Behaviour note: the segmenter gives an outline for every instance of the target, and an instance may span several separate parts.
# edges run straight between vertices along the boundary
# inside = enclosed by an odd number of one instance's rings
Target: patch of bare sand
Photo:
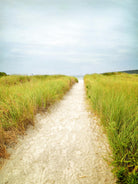
[[[89,113],[86,109],[84,83],[81,81],[73,87],[69,93],[58,103],[53,106],[49,112],[42,115],[38,114],[36,117],[36,124],[35,128],[29,128],[25,137],[19,140],[15,148],[12,152],[11,158],[7,162],[0,172],[0,184],[114,184],[115,180],[112,173],[111,174],[111,169],[104,160],[103,156],[107,155],[109,148],[108,144],[107,139],[102,130],[95,119],[90,117]]]

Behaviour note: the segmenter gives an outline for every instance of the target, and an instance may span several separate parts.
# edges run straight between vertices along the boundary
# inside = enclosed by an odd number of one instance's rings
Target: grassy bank
[[[13,75],[11,76],[4,76],[0,78],[0,157],[7,157],[6,147],[16,136],[19,133],[24,132],[28,124],[34,124],[34,115],[39,111],[45,110],[48,106],[52,104],[56,101],[62,98],[64,94],[68,91],[75,82],[77,82],[77,78],[59,75],[47,76],[48,75],[42,76],[27,76]]]
[[[104,126],[108,136],[109,140],[113,153],[113,158],[114,160],[113,164],[115,167],[115,172],[118,179],[118,183],[127,184],[136,184],[138,180],[138,160],[137,156],[138,156],[137,142],[138,138],[137,134],[138,128],[138,75],[125,74],[119,73],[112,73],[108,74],[99,75],[101,74],[87,75],[84,77],[87,95],[89,99],[91,106],[93,110],[100,118],[101,122]]]

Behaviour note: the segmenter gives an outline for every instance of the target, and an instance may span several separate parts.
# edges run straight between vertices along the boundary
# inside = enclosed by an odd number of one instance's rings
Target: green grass
[[[13,76],[9,76],[1,77],[0,80],[0,157],[6,157],[6,146],[8,141],[12,135],[14,133],[24,132],[28,124],[34,124],[34,117],[37,112],[42,111],[46,109],[52,104],[63,97],[63,96],[71,87],[77,80],[76,78],[72,77],[58,75],[48,76],[47,75],[43,76],[29,76],[11,75]]]
[[[108,136],[110,144],[112,149],[114,162],[112,163],[115,167],[115,172],[118,178],[118,183],[129,184],[136,184],[138,180],[138,151],[137,147],[138,137],[137,131],[138,133],[138,76],[136,73],[135,75],[119,73],[111,73],[107,74],[99,75],[101,74],[87,75],[84,77],[87,94],[92,108],[95,113],[101,118],[101,122],[104,126]]]

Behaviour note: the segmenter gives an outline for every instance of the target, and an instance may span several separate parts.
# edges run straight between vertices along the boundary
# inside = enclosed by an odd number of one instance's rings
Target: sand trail
[[[85,95],[84,85],[82,81],[77,84],[75,84],[71,90],[65,96],[60,102],[51,107],[50,111],[42,115],[38,114],[36,117],[36,123],[35,128],[30,127],[27,131],[27,135],[23,138],[19,140],[12,153],[10,158],[0,172],[0,184],[114,184],[115,182],[111,169],[104,160],[103,156],[107,155],[109,148],[106,137],[103,133],[101,128],[95,119],[89,116],[89,112],[86,110]]]

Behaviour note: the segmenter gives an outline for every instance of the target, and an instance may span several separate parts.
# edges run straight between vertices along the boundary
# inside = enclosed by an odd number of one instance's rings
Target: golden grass
[[[6,146],[9,142],[12,142],[15,138],[17,133],[24,132],[28,124],[34,124],[34,118],[35,114],[39,111],[46,110],[48,106],[52,104],[56,101],[62,98],[63,96],[71,87],[77,80],[76,78],[72,77],[58,75],[48,76],[26,76],[14,75],[12,76],[5,76],[0,78],[0,157],[7,157]]]

